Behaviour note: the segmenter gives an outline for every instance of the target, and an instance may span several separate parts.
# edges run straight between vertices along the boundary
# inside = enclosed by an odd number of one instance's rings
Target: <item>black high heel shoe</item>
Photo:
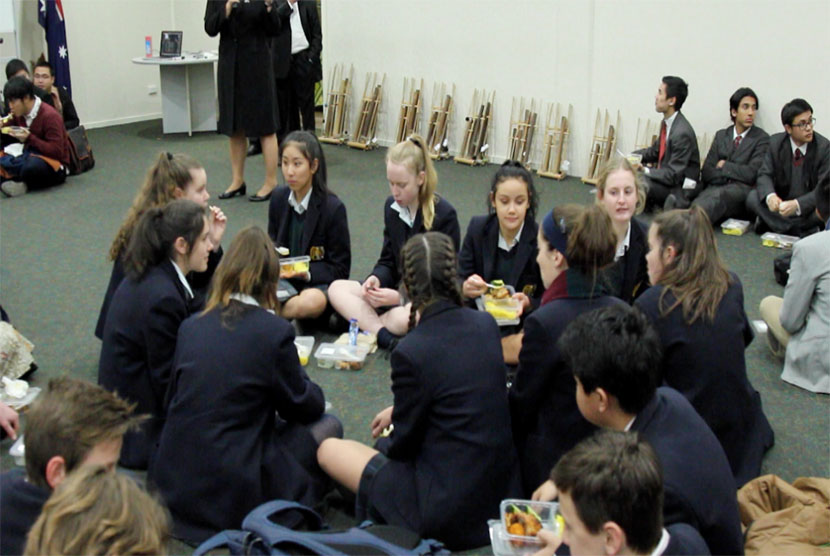
[[[234,190],[224,192],[219,194],[218,197],[220,199],[227,199],[232,198],[236,196],[245,196],[246,192],[246,184],[243,182],[241,186]]]

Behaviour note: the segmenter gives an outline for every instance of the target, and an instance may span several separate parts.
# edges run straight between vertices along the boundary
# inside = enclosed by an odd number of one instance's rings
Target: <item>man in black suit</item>
[[[315,132],[314,97],[315,83],[322,79],[322,68],[320,56],[322,49],[322,35],[320,21],[315,0],[286,0],[292,10],[290,15],[283,23],[282,31],[271,43],[273,64],[276,81],[276,96],[278,105],[279,121],[278,137],[280,142],[292,131],[301,129]],[[248,151],[249,156],[260,153],[258,142],[252,141]]]
[[[726,219],[743,214],[747,196],[755,185],[758,173],[769,146],[769,135],[762,129],[754,125],[754,118],[759,105],[757,97],[753,90],[747,87],[741,87],[730,98],[730,114],[734,125],[728,127],[717,132],[703,166],[702,173],[703,191],[693,203],[703,208],[712,223],[717,224]],[[687,208],[687,203],[677,202],[675,208]]]
[[[39,87],[49,94],[49,103],[62,115],[65,127],[68,130],[75,128],[80,124],[79,118],[70,94],[65,87],[60,87],[55,85],[55,78],[53,69],[50,63],[41,59],[35,64],[34,68],[33,81],[36,87]]]
[[[663,514],[665,524],[688,523],[699,531],[713,554],[743,554],[743,542],[736,495],[737,489],[728,460],[717,438],[683,395],[668,387],[657,388],[661,380],[661,341],[646,316],[636,308],[620,304],[601,308],[577,317],[564,332],[557,344],[576,379],[576,401],[582,416],[597,426],[617,430],[636,431],[655,449],[663,470],[665,496]],[[547,481],[534,494],[534,498],[549,498],[556,486]]]
[[[649,147],[634,152],[642,156],[642,163],[652,163],[652,167],[639,166],[644,172],[648,187],[646,208],[663,207],[670,194],[674,194],[675,199],[682,197],[690,199],[695,196],[700,168],[700,159],[696,136],[692,126],[680,111],[688,95],[688,86],[683,79],[673,76],[664,76],[655,97],[655,110],[663,115],[659,138]]]
[[[759,172],[756,189],[747,196],[746,208],[756,216],[755,232],[760,234],[768,230],[779,233],[805,236],[819,230],[820,222],[815,213],[816,204],[815,191],[817,185],[830,178],[830,141],[814,131],[815,120],[812,108],[806,100],[797,97],[783,106],[781,113],[781,118],[785,131],[771,136],[769,149]]]

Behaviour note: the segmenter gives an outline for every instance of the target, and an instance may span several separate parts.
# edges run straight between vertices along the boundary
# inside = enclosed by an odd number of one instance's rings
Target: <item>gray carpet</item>
[[[100,343],[92,334],[111,268],[105,254],[149,165],[160,151],[185,152],[202,161],[207,171],[211,203],[220,206],[230,218],[224,245],[237,231],[251,223],[267,227],[267,203],[254,204],[241,197],[221,202],[215,198],[230,182],[227,139],[211,134],[163,136],[159,120],[89,131],[89,137],[98,165],[89,173],[69,178],[64,186],[0,201],[0,302],[9,313],[15,326],[36,345],[35,358],[41,369],[32,377],[34,385],[43,385],[48,378],[64,373],[95,380]],[[783,383],[779,378],[782,362],[774,358],[759,337],[746,350],[749,378],[761,394],[765,411],[776,433],[776,444],[764,460],[764,473],[776,473],[789,481],[801,476],[830,476],[830,397],[813,394]],[[382,202],[388,194],[382,150],[366,152],[326,145],[329,185],[346,203],[352,239],[352,278],[363,279],[373,266],[380,249],[382,233]],[[376,412],[391,403],[388,360],[379,352],[359,373],[316,368],[313,359],[306,370],[323,388],[344,424],[346,437],[368,442],[370,438],[369,422]],[[773,281],[772,260],[779,251],[761,246],[759,238],[751,233],[741,237],[718,235],[719,248],[727,264],[743,280],[746,308],[750,319],[759,319],[758,302],[768,294],[781,295],[782,288]],[[438,163],[439,192],[456,207],[463,233],[471,217],[487,211],[486,199],[494,167],[470,167],[447,161]],[[592,202],[591,188],[572,177],[561,182],[537,178],[541,214],[562,202]],[[245,176],[251,193],[264,181],[262,156],[249,159]],[[8,456],[9,440],[3,441],[0,462],[5,470],[13,464]]]

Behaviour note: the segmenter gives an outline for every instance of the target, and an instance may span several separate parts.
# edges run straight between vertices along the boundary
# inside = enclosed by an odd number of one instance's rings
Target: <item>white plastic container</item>
[[[9,453],[14,459],[16,465],[21,466],[25,466],[25,449],[24,438],[22,434],[21,434],[10,448]]]
[[[366,346],[358,345],[354,346],[348,345],[328,343],[321,343],[315,353],[315,357],[320,368],[335,368],[343,370],[361,370],[369,350]]]
[[[793,244],[800,239],[799,237],[770,232],[766,232],[761,236],[762,244],[765,246],[786,249],[791,249]]]
[[[305,366],[308,362],[312,352],[315,341],[314,336],[299,336],[295,338],[295,345],[297,349],[298,355],[301,365]]]
[[[558,510],[558,502],[537,502],[528,500],[512,499],[506,499],[500,503],[500,520],[491,520],[487,522],[490,527],[491,542],[493,553],[497,556],[521,556],[534,553],[541,549],[542,544],[536,536],[518,535],[511,534],[507,532],[509,518],[507,516],[517,509],[529,513],[538,519],[542,528],[550,530],[556,533],[560,532],[560,522],[557,518]]]
[[[281,277],[287,277],[289,278],[297,274],[300,274],[308,272],[310,268],[310,256],[298,256],[300,257],[280,258],[280,273]]]
[[[506,285],[505,287],[511,296],[503,299],[492,299],[486,294],[476,298],[476,305],[478,310],[487,312],[493,315],[498,325],[503,326],[516,325],[520,323],[519,312],[521,308],[521,302],[511,297],[515,292],[514,286]]]
[[[0,401],[2,401],[10,407],[17,411],[31,404],[41,391],[41,388],[37,387],[29,387],[24,397],[20,398],[13,398],[7,395],[6,390],[0,391]]]
[[[730,218],[721,224],[722,232],[728,235],[743,235],[749,229],[750,223],[749,221]]]

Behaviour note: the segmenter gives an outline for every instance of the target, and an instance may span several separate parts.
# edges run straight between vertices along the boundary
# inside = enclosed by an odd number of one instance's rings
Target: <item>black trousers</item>
[[[63,166],[55,171],[48,163],[38,156],[29,156],[20,168],[18,175],[12,176],[11,180],[24,182],[29,190],[37,190],[61,184],[66,180],[66,172]]]
[[[736,182],[732,182],[722,185],[708,185],[694,201],[693,205],[700,206],[707,214],[713,226],[731,217],[742,216],[746,211],[745,206],[747,196],[752,189],[749,185]]]
[[[276,80],[277,94],[280,117],[280,140],[292,131],[301,129],[315,132],[314,95],[315,85],[313,65],[307,55],[307,51],[302,51],[291,56],[291,62],[288,75],[284,78]]]
[[[764,199],[761,199],[757,190],[752,190],[748,195],[746,201],[746,208],[753,214],[761,219],[767,226],[772,231],[777,233],[800,236],[815,229],[823,227],[815,212],[798,216],[786,217],[774,212],[770,211]]]

